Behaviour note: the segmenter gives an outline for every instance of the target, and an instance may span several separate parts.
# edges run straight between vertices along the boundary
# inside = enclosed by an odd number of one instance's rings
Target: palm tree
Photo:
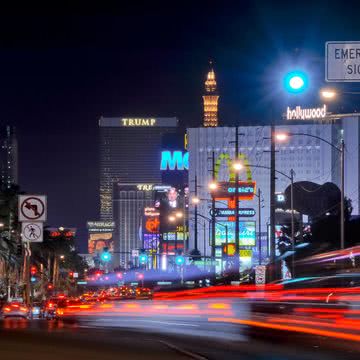
[[[17,201],[20,190],[18,186],[13,185],[8,188],[2,188],[0,191],[0,280],[2,277],[3,286],[7,286],[4,292],[8,294],[10,287],[10,278],[15,274],[16,281],[19,277],[19,272],[21,265],[21,255],[18,250],[20,242],[20,236],[19,225],[17,215]]]

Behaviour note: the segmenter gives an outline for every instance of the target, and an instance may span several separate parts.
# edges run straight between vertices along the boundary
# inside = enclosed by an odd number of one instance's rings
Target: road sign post
[[[43,223],[41,222],[22,222],[22,238],[23,242],[30,242],[28,243],[37,242],[43,242]]]
[[[360,82],[360,41],[327,41],[325,47],[325,80],[328,82]]]
[[[45,195],[19,195],[19,200],[18,205],[19,209],[18,214],[19,220],[20,222],[35,221],[45,222],[47,217],[47,199]]]
[[[21,231],[22,240],[25,244],[26,288],[25,295],[27,304],[31,306],[33,299],[30,271],[31,257],[31,251],[30,242],[43,242],[43,222],[45,222],[47,218],[47,199],[46,195],[19,195],[18,200],[18,218],[22,225],[22,233]]]

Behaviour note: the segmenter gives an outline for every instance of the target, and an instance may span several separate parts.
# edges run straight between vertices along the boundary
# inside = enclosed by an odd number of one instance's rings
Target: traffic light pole
[[[29,242],[26,242],[25,248],[26,264],[26,281],[25,292],[26,304],[30,306],[31,304],[31,278],[30,274],[31,270],[30,261],[30,251],[31,251]]]
[[[212,196],[211,209],[212,209],[211,220],[211,255],[214,259],[215,257],[215,245],[216,241],[215,236],[216,238],[216,233],[215,228],[216,230],[215,217],[215,198],[216,197]],[[213,150],[212,155],[212,181],[215,182],[215,153]]]
[[[239,173],[237,170],[235,173],[235,250],[236,252],[234,260],[235,264],[234,263],[235,267],[236,274],[239,274],[240,270],[240,255],[239,232],[239,199],[238,195],[239,189]],[[239,158],[239,140],[238,127],[236,127],[235,130],[235,162],[238,162]]]
[[[258,192],[258,239],[259,257],[259,265],[261,265],[262,261],[262,246],[261,227],[261,190],[259,187]]]
[[[275,174],[275,128],[273,123],[270,128],[271,133],[270,136],[271,141],[270,152],[270,246],[271,244],[270,257],[271,268],[270,275],[270,281],[276,280],[276,273],[277,275],[275,260],[276,256],[275,232],[275,183],[276,179]]]
[[[195,204],[195,211],[194,218],[195,216],[194,223],[194,248],[197,252],[198,248],[198,222],[197,224],[198,218],[198,211],[197,204]],[[197,189],[198,187],[197,180],[197,175],[195,175],[195,195],[196,199],[198,195]]]
[[[345,158],[344,160],[345,154],[345,150],[344,139],[341,139],[340,156],[341,154],[341,208],[340,210],[341,214],[340,218],[341,224],[340,228],[341,234],[341,241],[340,248],[344,250],[345,244],[345,225],[344,220],[345,222],[344,216],[345,206],[344,201],[345,203],[345,189],[344,191],[345,181],[344,182],[345,175],[344,171],[345,167]]]

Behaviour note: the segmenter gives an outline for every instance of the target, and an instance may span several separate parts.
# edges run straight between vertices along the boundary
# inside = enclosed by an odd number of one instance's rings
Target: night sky
[[[231,1],[203,2],[194,1],[188,5],[173,5],[150,2],[129,8],[103,8],[97,13],[96,9],[86,8],[88,15],[79,15],[81,9],[62,9],[47,15],[6,15],[0,17],[0,95],[1,123],[16,126],[19,140],[19,176],[21,188],[28,193],[48,194],[48,223],[53,226],[74,226],[79,229],[81,252],[86,250],[86,221],[98,219],[98,120],[100,116],[178,116],[183,126],[197,126],[201,124],[203,83],[209,59],[213,59],[220,95],[220,124],[259,124],[268,122],[270,103],[274,113],[280,116],[285,97],[281,89],[282,73],[295,67],[305,69],[309,74],[309,91],[306,96],[306,101],[316,104],[318,100],[316,89],[324,83],[324,43],[330,40],[360,40],[359,6],[356,2],[306,1]],[[341,86],[358,90],[356,84],[346,85]]]

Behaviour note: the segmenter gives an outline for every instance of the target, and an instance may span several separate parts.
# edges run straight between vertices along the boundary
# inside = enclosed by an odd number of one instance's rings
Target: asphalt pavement
[[[131,301],[117,305],[103,304],[98,311],[73,312],[61,320],[34,320],[6,319],[0,321],[0,359],[34,359],[38,360],[97,359],[191,359],[282,359],[358,359],[360,353],[357,343],[338,340],[322,336],[263,329],[253,326],[222,321],[208,321],[218,316],[217,311],[226,314],[225,303],[217,300],[217,303],[199,302],[193,305],[186,302],[168,302],[165,307],[164,303]],[[242,303],[236,311],[229,315],[245,318],[251,317]],[[208,313],[201,312],[206,303]],[[155,307],[156,311],[151,312]]]

